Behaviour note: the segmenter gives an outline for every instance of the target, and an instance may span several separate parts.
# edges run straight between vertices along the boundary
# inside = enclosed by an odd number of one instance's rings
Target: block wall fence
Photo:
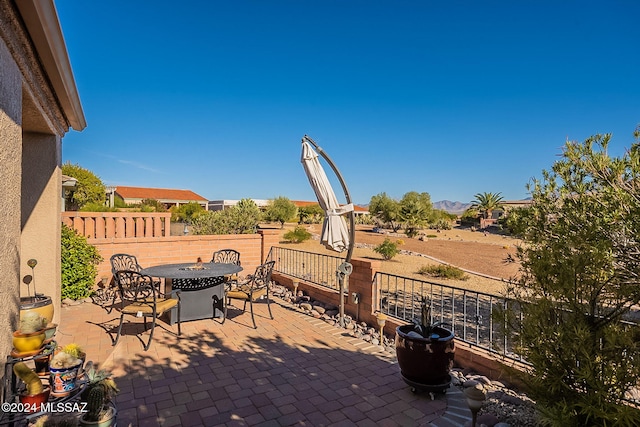
[[[111,278],[110,256],[117,253],[125,253],[135,255],[142,266],[147,267],[161,264],[195,262],[199,256],[204,261],[210,260],[214,251],[221,249],[234,249],[240,252],[243,270],[241,276],[252,274],[257,266],[267,259],[271,247],[279,244],[280,229],[260,229],[257,234],[169,236],[170,213],[135,213],[123,212],[111,213],[62,212],[63,223],[75,229],[78,233],[87,237],[88,242],[96,247],[103,258],[98,267],[97,281]],[[353,271],[349,277],[348,294],[345,298],[345,313],[361,322],[377,327],[378,298],[375,277],[381,266],[381,262],[377,260],[355,258],[351,260]],[[521,370],[525,366],[516,364],[456,340],[455,364],[490,377],[510,383],[517,383],[516,379],[506,371],[505,366]],[[339,292],[331,289],[313,284],[275,271],[272,279],[293,291],[295,282],[299,283],[297,288],[314,299],[339,306]],[[404,324],[389,317],[385,325],[385,334],[395,336],[395,327]],[[359,303],[354,302],[353,293],[359,294]]]
[[[252,274],[255,270],[267,257],[271,247],[278,244],[280,232],[278,229],[260,229],[257,234],[211,235],[169,236],[170,214],[162,213],[94,212],[62,212],[63,223],[74,229],[80,234],[86,237],[88,242],[97,248],[103,260],[98,266],[97,281],[111,278],[110,256],[119,253],[135,254],[141,266],[148,267],[161,264],[195,262],[199,256],[203,261],[211,260],[213,252],[222,249],[233,249],[240,252],[243,270],[241,276]]]

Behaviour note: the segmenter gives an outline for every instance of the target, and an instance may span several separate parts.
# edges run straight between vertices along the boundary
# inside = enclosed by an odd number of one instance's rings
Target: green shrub
[[[454,266],[448,265],[431,265],[429,266],[424,266],[419,269],[417,273],[423,275],[434,277],[457,280],[467,280],[469,277],[465,274],[463,270]]]
[[[382,256],[384,260],[389,260],[396,256],[399,252],[398,245],[401,241],[392,242],[389,238],[385,238],[385,240],[379,245],[373,249],[374,251]]]
[[[61,232],[61,295],[62,299],[69,298],[75,300],[85,298],[91,295],[93,291],[93,287],[98,273],[97,268],[97,264],[103,259],[96,248],[88,243],[85,237],[81,236],[69,227],[63,224]]]
[[[307,231],[304,227],[299,226],[292,230],[285,233],[283,237],[285,241],[295,243],[300,243],[310,239],[312,237],[311,233]]]
[[[431,234],[426,235],[427,238],[437,238],[437,235]]]
[[[432,228],[438,230],[451,230],[452,228],[452,220],[444,218],[440,218],[433,222],[433,223],[429,224],[430,228]]]

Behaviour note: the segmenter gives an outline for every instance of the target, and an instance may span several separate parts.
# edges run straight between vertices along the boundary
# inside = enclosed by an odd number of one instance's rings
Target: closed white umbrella
[[[353,213],[353,207],[347,187],[339,171],[331,160],[311,138],[306,135],[302,139],[302,152],[301,161],[321,207],[326,212],[320,241],[328,248],[340,252],[347,250],[345,261],[338,268],[336,273],[338,278],[340,295],[344,296],[346,290],[345,286],[352,269],[350,262],[354,246],[355,224]],[[311,145],[315,147],[332,168],[340,182],[346,197],[347,205],[341,207],[338,202],[333,189],[318,159],[318,155]],[[340,297],[340,315],[339,322],[341,326],[345,326],[344,317],[344,298]],[[351,228],[348,232],[344,215],[349,213]]]
[[[341,216],[353,211],[353,204],[350,203],[341,207],[336,197],[335,193],[319,160],[318,155],[307,140],[303,137],[302,144],[302,154],[301,161],[305,170],[310,183],[315,193],[320,206],[325,212],[325,217],[322,230],[321,241],[327,248],[340,252],[349,249],[350,237],[346,222],[343,216]]]

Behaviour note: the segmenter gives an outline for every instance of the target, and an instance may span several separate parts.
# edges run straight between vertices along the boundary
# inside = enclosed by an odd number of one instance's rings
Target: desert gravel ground
[[[500,295],[504,292],[505,283],[501,279],[508,280],[516,278],[521,265],[515,260],[516,246],[522,243],[517,239],[507,236],[479,231],[472,231],[467,228],[457,227],[453,229],[440,232],[433,230],[422,230],[423,238],[408,238],[402,233],[395,234],[388,231],[384,234],[374,233],[371,226],[356,226],[356,246],[353,257],[381,260],[383,272],[475,291]],[[437,264],[440,262],[447,263],[467,271],[467,280],[452,280],[429,277],[417,273],[421,266]],[[297,250],[319,253],[325,253],[334,256],[338,253],[326,249],[319,243],[320,225],[307,225],[306,228],[314,235],[314,239],[298,244],[281,242],[281,246]],[[401,254],[388,261],[384,261],[372,248],[383,242],[387,237],[395,241],[402,240],[399,249],[424,256]],[[282,234],[296,226],[287,224]]]

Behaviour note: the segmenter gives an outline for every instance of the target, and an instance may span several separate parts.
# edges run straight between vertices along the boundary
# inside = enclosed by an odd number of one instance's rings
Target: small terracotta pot
[[[42,404],[48,401],[50,394],[51,389],[47,386],[45,386],[42,392],[37,394],[31,395],[20,394],[19,398],[20,402],[28,406],[26,409],[30,412],[39,412]]]
[[[33,358],[35,366],[35,372],[40,376],[49,375],[49,364],[51,357],[51,353],[47,354],[39,355]]]

